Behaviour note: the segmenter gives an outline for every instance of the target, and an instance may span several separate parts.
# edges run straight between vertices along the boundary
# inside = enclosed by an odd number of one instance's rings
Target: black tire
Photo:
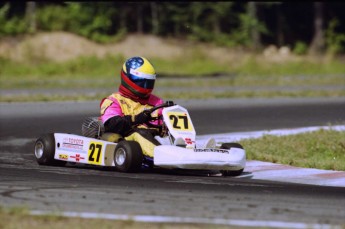
[[[38,138],[35,143],[34,150],[34,154],[38,163],[38,164],[42,165],[59,166],[63,166],[67,163],[64,161],[56,160],[54,159],[55,149],[55,139],[54,134],[50,133],[49,134],[45,134]]]
[[[241,144],[237,143],[223,143],[220,148],[222,149],[226,149],[237,148],[243,149],[243,146]]]
[[[142,165],[143,159],[143,155],[141,147],[138,142],[134,141],[130,141],[122,140],[117,145],[115,149],[114,158],[115,167],[118,171],[123,172],[134,172],[139,171]]]
[[[223,176],[237,176],[241,175],[244,170],[245,169],[241,169],[236,171],[223,170],[219,171],[221,172]],[[242,145],[238,143],[223,143],[220,148],[222,149],[226,149],[237,148],[244,149]]]
[[[237,176],[241,175],[244,170],[245,169],[241,169],[239,170],[234,171],[224,170],[220,171],[223,176]]]

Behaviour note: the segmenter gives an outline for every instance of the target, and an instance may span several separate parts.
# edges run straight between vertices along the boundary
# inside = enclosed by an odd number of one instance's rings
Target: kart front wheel
[[[55,139],[54,134],[50,133],[51,134],[45,134],[38,138],[35,143],[34,150],[34,154],[38,163],[38,164],[42,165],[59,166],[63,166],[67,163],[65,161],[61,161],[57,160],[54,159],[55,149]]]
[[[244,170],[245,169],[241,169],[239,170],[234,171],[224,170],[220,171],[223,176],[237,176],[241,175]],[[236,148],[243,149],[243,146],[241,144],[237,143],[223,143],[220,148],[223,149],[227,149]]]
[[[143,155],[141,147],[138,142],[134,141],[130,141],[122,140],[117,145],[115,149],[114,158],[115,168],[121,172],[133,172],[138,171],[141,167],[143,160]]]
[[[232,171],[226,170],[222,170],[221,172],[222,176],[237,176],[241,175],[244,169],[239,169],[241,170]]]

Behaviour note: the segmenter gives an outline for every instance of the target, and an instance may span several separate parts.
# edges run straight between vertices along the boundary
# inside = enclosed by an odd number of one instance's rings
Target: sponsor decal
[[[211,152],[224,153],[228,153],[228,150],[222,149],[211,149],[205,148],[207,149],[194,149],[194,152]]]
[[[72,138],[65,138],[63,139],[62,148],[78,150],[83,150],[83,146],[84,142],[82,139]]]
[[[78,163],[81,159],[82,160],[86,158],[80,156],[80,154],[76,154],[75,156],[70,156],[70,158],[72,158],[76,160]]]
[[[126,105],[129,109],[131,108],[130,104],[129,104],[124,100],[121,99],[119,100],[122,105]]]
[[[59,159],[64,160],[68,160],[68,155],[64,154],[59,154]]]
[[[186,138],[184,139],[186,144],[188,145],[193,144],[193,140],[192,142],[191,138]]]

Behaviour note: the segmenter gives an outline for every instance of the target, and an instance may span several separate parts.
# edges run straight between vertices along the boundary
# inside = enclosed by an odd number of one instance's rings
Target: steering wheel
[[[166,101],[165,103],[158,105],[148,110],[151,114],[152,113],[158,109],[166,107],[174,106],[175,105],[173,101]],[[149,127],[155,128],[159,129],[159,134],[162,138],[165,134],[165,131],[163,131],[164,125],[165,124],[161,125],[156,125],[149,122],[144,123]],[[151,121],[160,119],[161,118],[161,114],[159,117],[155,118],[154,117]]]
[[[166,101],[165,103],[158,105],[148,110],[151,113],[158,109],[166,107],[174,106],[175,105],[173,101]]]

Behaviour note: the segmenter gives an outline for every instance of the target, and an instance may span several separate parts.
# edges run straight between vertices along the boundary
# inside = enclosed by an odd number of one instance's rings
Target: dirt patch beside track
[[[124,56],[142,55],[150,58],[157,57],[166,59],[180,57],[197,52],[223,63],[236,63],[240,64],[243,61],[247,61],[253,55],[240,48],[233,48],[219,47],[209,44],[169,38],[163,38],[151,35],[137,34],[129,34],[122,40],[116,43],[104,44],[97,43],[75,34],[60,31],[58,32],[45,32],[29,35],[14,37],[8,37],[0,39],[0,57],[19,61],[23,61],[34,58],[61,62],[73,59],[82,56],[90,56],[103,57],[107,55],[115,55],[120,54]],[[292,54],[288,48],[284,47],[278,49],[273,46],[269,46],[256,58],[270,62],[298,61],[302,58]]]

